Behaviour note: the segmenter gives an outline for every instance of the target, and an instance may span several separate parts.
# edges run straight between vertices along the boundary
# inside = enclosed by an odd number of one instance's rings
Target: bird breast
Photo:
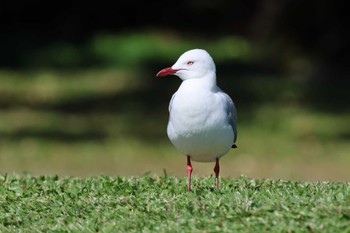
[[[168,126],[168,137],[178,150],[187,155],[191,155],[193,160],[205,162],[215,160],[215,157],[220,157],[228,151],[232,145],[233,139],[233,131],[227,119],[227,114],[225,110],[224,104],[218,94],[210,90],[204,90],[196,91],[195,87],[190,90],[181,87],[174,95],[170,108],[170,116]],[[217,106],[214,108],[211,106]]]

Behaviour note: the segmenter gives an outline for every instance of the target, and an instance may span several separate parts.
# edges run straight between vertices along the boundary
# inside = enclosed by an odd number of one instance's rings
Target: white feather
[[[237,116],[235,106],[231,98],[219,88],[216,84],[215,64],[210,56],[205,50],[196,49],[185,52],[171,68],[178,70],[175,74],[180,77],[183,81],[179,88],[170,101],[169,109],[170,115],[167,129],[168,137],[177,149],[185,155],[189,155],[193,161],[207,162],[214,161],[228,152],[237,139],[236,120]],[[190,60],[193,64],[189,63]]]

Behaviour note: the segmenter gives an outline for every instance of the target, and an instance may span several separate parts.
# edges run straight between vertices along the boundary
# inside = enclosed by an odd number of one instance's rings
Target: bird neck
[[[217,87],[216,76],[215,72],[211,72],[207,74],[206,75],[199,78],[194,78],[188,79],[183,81],[183,84],[186,84],[203,89],[211,90],[215,90]]]

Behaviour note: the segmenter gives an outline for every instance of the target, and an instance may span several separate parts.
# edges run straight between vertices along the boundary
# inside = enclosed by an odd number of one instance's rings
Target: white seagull
[[[214,62],[212,58],[207,51],[200,49],[193,49],[182,54],[173,66],[163,69],[157,73],[157,77],[172,75],[178,76],[182,81],[180,87],[172,97],[169,106],[170,115],[167,130],[168,137],[175,147],[187,157],[188,190],[190,191],[192,170],[191,160],[201,162],[216,162],[214,169],[216,180],[216,187],[219,188],[219,158],[225,154],[232,148],[236,148],[235,144],[237,137],[236,121],[237,115],[235,106],[231,98],[217,86],[216,79],[216,70]]]

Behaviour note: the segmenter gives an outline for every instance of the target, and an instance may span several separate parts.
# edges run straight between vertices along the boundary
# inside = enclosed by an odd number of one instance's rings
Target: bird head
[[[181,55],[173,66],[163,69],[157,73],[156,77],[160,77],[170,75],[175,75],[179,77],[183,80],[191,79],[196,78],[200,78],[205,76],[209,73],[215,73],[216,70],[214,62],[212,58],[206,50],[200,49],[194,49],[186,52]]]

